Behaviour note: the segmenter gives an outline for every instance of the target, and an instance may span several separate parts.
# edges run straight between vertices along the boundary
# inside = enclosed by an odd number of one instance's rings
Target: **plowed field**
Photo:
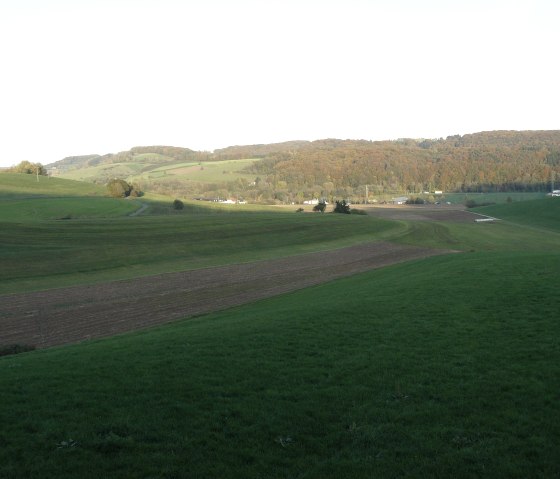
[[[477,218],[484,216],[479,214],[473,213],[458,205],[451,206],[445,205],[407,205],[367,206],[358,206],[365,209],[368,214],[386,219],[399,220],[426,221],[472,222]]]
[[[113,335],[227,308],[329,281],[338,278],[404,261],[445,253],[447,251],[384,243],[370,243],[332,251],[308,254],[273,260],[172,273],[93,285],[0,296],[0,345],[19,343],[32,345],[41,348]]]

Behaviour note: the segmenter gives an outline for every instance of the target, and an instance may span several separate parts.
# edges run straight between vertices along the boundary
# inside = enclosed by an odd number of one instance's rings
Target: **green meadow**
[[[25,174],[7,173],[0,173],[0,201],[12,198],[24,198],[26,199],[38,197],[62,197],[91,196],[106,196],[106,190],[103,186],[53,177],[39,176]]]
[[[365,241],[379,240],[389,237],[402,227],[387,221],[360,221],[358,217],[346,218],[331,216],[267,213],[246,213],[222,215],[211,213],[207,215],[180,215],[96,220],[52,221],[33,223],[2,223],[0,242],[3,246],[0,255],[3,267],[0,271],[0,293],[40,289],[125,278],[218,265],[253,261],[341,247]]]
[[[38,181],[34,175],[1,173],[0,178],[0,222],[9,224],[3,225],[1,235],[8,235],[17,228],[11,223],[21,223],[36,222],[44,220],[63,220],[83,218],[96,218],[121,217],[130,214],[139,209],[141,205],[139,201],[110,198],[106,196],[107,192],[105,187],[77,181],[40,176]],[[8,241],[1,250],[5,251]]]
[[[390,241],[455,250],[459,252],[395,265],[247,305],[117,337],[0,358],[0,478],[118,477],[137,478],[338,478],[404,477],[515,478],[560,476],[557,442],[560,434],[560,324],[557,319],[560,308],[560,220],[557,199],[503,204],[479,211],[503,219],[492,224],[386,221],[367,216],[234,211],[229,214],[205,212],[133,217],[113,215],[71,219],[14,219],[0,209],[1,287],[4,293],[213,265],[240,262],[336,248],[366,241]]]
[[[547,194],[543,192],[500,192],[498,193],[444,193],[442,200],[444,201],[448,201],[454,204],[463,204],[468,200],[472,200],[479,204],[484,203],[490,203],[503,204],[511,202],[522,202],[539,199],[543,199]]]
[[[244,168],[258,160],[253,159],[195,162],[179,162],[159,154],[142,154],[134,156],[135,161],[118,163],[104,164],[66,171],[62,174],[62,178],[83,181],[92,181],[96,179],[117,177],[125,179],[130,182],[147,181],[155,179],[169,181],[180,181],[206,183],[211,183],[232,181],[242,178],[253,181],[256,175],[243,172]]]
[[[496,216],[504,220],[517,224],[521,224],[554,231],[560,232],[560,198],[554,197],[550,197],[536,201],[529,201],[518,204],[510,204],[495,206],[495,205],[479,208],[476,211],[489,216]]]

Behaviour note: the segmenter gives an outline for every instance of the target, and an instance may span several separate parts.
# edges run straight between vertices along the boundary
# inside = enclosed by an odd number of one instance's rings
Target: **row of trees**
[[[257,203],[299,203],[312,198],[324,198],[333,203],[338,199],[350,199],[354,204],[373,196],[385,198],[405,193],[412,195],[439,190],[450,192],[548,191],[556,180],[560,182],[560,131],[497,131],[435,139],[402,139],[394,141],[339,140],[295,141],[275,144],[235,146],[212,152],[198,152],[185,148],[160,146],[136,147],[128,151],[104,156],[90,155],[64,159],[70,165],[112,163],[123,163],[123,173],[117,176],[127,177],[126,163],[147,161],[153,168],[154,154],[164,164],[179,161],[195,161],[199,162],[253,158],[258,159],[244,171],[245,175],[233,181],[195,182],[174,177],[151,179],[138,185],[139,189],[161,192],[176,197],[200,196],[218,198],[233,197]],[[99,178],[104,185],[110,178]]]
[[[401,141],[391,142],[367,142],[345,141],[314,142],[308,146],[291,152],[277,152],[253,164],[248,171],[265,178],[268,183],[287,185],[289,190],[295,191],[319,185],[322,195],[346,193],[355,194],[354,190],[368,186],[368,191],[377,194],[397,191],[415,193],[438,190],[468,192],[513,191],[538,191],[548,188],[552,179],[560,173],[560,131],[553,140],[545,143],[499,146],[485,143],[462,146],[456,139],[428,142]]]
[[[337,200],[334,207],[333,212],[343,214],[351,214],[352,212],[350,205],[346,200]],[[318,204],[313,207],[313,211],[318,212],[324,213],[326,211],[327,203],[325,200],[321,200]]]
[[[34,163],[27,161],[23,161],[18,164],[6,170],[7,172],[16,173],[30,174],[46,176],[47,172],[46,168],[40,163]]]

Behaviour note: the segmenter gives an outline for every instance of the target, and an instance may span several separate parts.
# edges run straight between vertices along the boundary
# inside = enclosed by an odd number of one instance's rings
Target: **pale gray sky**
[[[70,155],[117,152],[134,146],[160,144],[210,150],[236,144],[268,143],[298,139],[312,140],[321,138],[390,139],[402,137],[431,138],[496,129],[560,129],[557,113],[560,109],[558,48],[560,44],[560,8],[556,0],[499,1],[325,0],[198,1],[160,0],[0,0],[0,167],[25,160],[48,163]]]

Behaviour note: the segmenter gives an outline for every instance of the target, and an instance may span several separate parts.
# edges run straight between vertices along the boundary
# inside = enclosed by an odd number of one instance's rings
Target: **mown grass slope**
[[[39,176],[39,182],[35,175],[10,173],[0,173],[0,199],[28,198],[48,196],[66,197],[73,196],[106,196],[107,191],[103,186],[53,177]]]
[[[5,477],[222,477],[226,478],[289,477],[338,478],[405,477],[558,477],[560,465],[555,444],[560,430],[560,406],[556,398],[560,385],[560,351],[557,346],[560,256],[525,253],[474,253],[436,258],[377,271],[251,305],[150,331],[77,346],[28,353],[0,360],[0,476]]]
[[[113,198],[107,197],[107,191],[105,187],[82,182],[41,176],[38,181],[35,175],[2,173],[0,177],[0,225],[9,234],[16,226],[7,223],[25,223],[46,220],[64,220],[82,218],[114,217],[125,216],[133,212],[142,206],[138,201]]]
[[[381,240],[391,236],[403,228],[400,224],[382,220],[371,220],[365,217],[335,215],[270,213],[259,214],[195,215],[17,223],[6,223],[7,227],[0,229],[0,259],[4,267],[0,270],[0,292],[5,293],[124,278],[224,264],[253,261],[346,246],[360,242]]]
[[[4,200],[0,202],[0,221],[12,223],[23,222],[32,222],[44,220],[65,220],[85,218],[95,218],[122,217],[132,213],[141,207],[140,201],[111,198],[94,197],[55,198],[37,198],[20,200]],[[15,226],[5,226],[11,229]]]
[[[253,182],[255,175],[243,171],[247,166],[253,164],[257,159],[213,161],[179,161],[172,158],[156,154],[141,154],[134,156],[135,161],[126,162],[108,163],[82,168],[69,170],[62,173],[63,178],[82,181],[96,181],[114,177],[123,178],[130,182],[140,182],[144,183],[153,180],[168,182],[186,182],[211,183],[232,181],[242,178]]]
[[[442,201],[449,201],[455,204],[463,204],[469,200],[473,201],[478,204],[487,203],[505,204],[511,202],[518,202],[542,199],[546,196],[546,192],[500,192],[498,193],[445,193],[442,198]]]
[[[479,208],[475,210],[486,215],[492,216],[515,223],[541,228],[551,229],[560,232],[560,198],[554,197],[549,198],[519,203],[512,203],[500,205],[495,205]]]
[[[208,245],[197,253],[223,262],[227,257],[241,259],[248,249],[262,255],[386,236],[405,242],[458,249],[464,253],[431,258],[375,271],[249,305],[151,330],[82,344],[0,358],[0,477],[262,478],[479,477],[559,477],[560,467],[556,444],[560,429],[560,374],[559,321],[560,240],[554,221],[548,220],[548,233],[512,223],[478,224],[395,223],[342,215],[262,215],[201,216],[188,245]],[[130,238],[146,238],[146,248],[173,236],[170,218],[129,218]],[[99,236],[98,229],[115,226],[113,247],[126,244],[127,236],[116,232],[126,221],[83,222],[83,231],[66,230],[66,241],[77,244]],[[40,245],[59,247],[63,231],[48,230],[55,222],[25,225],[43,228]],[[176,221],[176,247],[190,236]],[[75,251],[76,264],[66,266],[70,272],[88,259]],[[237,230],[247,233],[236,243]],[[168,253],[180,258],[180,249]]]

